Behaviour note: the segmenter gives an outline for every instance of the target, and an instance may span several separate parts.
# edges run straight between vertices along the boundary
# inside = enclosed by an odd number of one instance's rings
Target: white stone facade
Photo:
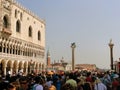
[[[0,73],[6,75],[6,72],[11,71],[12,74],[13,72],[18,73],[20,69],[21,70],[25,73],[30,73],[33,71],[38,73],[39,72],[45,68],[45,21],[41,19],[40,19],[28,10],[26,9],[14,0],[0,0]]]

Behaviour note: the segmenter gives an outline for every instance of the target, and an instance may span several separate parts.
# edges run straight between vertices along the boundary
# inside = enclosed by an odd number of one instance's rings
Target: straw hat
[[[101,83],[101,81],[98,77],[95,81],[95,83]]]

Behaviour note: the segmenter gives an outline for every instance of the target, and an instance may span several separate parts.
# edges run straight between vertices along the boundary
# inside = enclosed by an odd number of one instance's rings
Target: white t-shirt
[[[49,87],[51,87],[52,83],[52,81],[48,81],[47,83],[46,81],[46,85]]]
[[[97,83],[99,84],[95,84],[94,90],[107,90],[107,87],[102,83]]]
[[[33,87],[33,90],[43,90],[43,86],[39,84],[35,84]]]

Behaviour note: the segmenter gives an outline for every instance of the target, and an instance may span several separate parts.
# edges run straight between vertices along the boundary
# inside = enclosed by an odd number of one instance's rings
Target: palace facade
[[[39,18],[29,10],[25,8],[17,2],[14,0],[0,0],[0,73],[6,75],[8,71],[17,73],[20,71],[22,71],[27,74],[33,72],[39,73],[40,71],[44,70],[45,66],[45,21]]]

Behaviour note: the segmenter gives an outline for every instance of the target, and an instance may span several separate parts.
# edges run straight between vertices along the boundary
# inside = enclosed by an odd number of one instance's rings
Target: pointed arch
[[[1,62],[2,63],[2,67],[6,67],[6,60],[3,59]]]
[[[19,69],[20,71],[23,67],[23,62],[21,60],[19,63]]]
[[[38,40],[41,40],[41,33],[42,32],[38,31]]]
[[[12,66],[12,61],[10,59],[7,63],[7,67],[6,68],[7,70],[5,71],[10,71],[10,69]]]
[[[9,19],[8,15],[5,15],[3,18],[3,26],[4,28],[8,28],[9,26]]]
[[[15,72],[17,73],[19,71],[16,72],[16,69],[20,68],[19,67],[18,63],[19,65],[19,63],[16,59],[13,64],[13,71]]]
[[[28,31],[28,36],[31,37],[32,37],[32,27],[30,25]]]
[[[20,32],[21,30],[21,25],[20,20],[17,20],[16,23],[16,32]]]
[[[20,16],[20,20],[24,19],[23,18],[23,15],[21,11]]]

